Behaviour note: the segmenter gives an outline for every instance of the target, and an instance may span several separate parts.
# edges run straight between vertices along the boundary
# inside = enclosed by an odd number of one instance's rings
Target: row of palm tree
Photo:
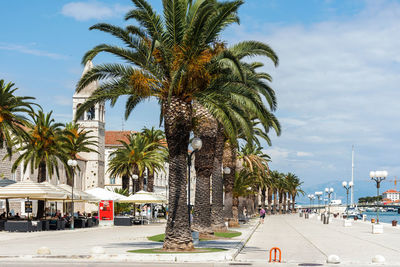
[[[175,0],[163,1],[163,16],[159,15],[146,0],[132,0],[135,7],[125,15],[125,19],[136,21],[131,25],[122,27],[101,23],[90,28],[108,33],[121,40],[126,47],[104,44],[96,46],[85,54],[81,63],[85,64],[102,52],[110,53],[124,60],[125,64],[118,63],[97,65],[83,76],[77,86],[77,93],[94,81],[102,81],[101,85],[79,109],[77,113],[77,118],[87,109],[100,102],[109,101],[113,104],[122,96],[127,96],[125,115],[127,119],[135,106],[152,97],[158,100],[169,153],[169,215],[163,248],[167,250],[192,250],[193,246],[187,212],[187,164],[189,140],[192,133],[204,140],[204,147],[196,153],[195,168],[197,173],[195,206],[193,226],[207,233],[214,222],[220,225],[224,218],[222,212],[216,212],[222,208],[222,163],[228,158],[225,165],[232,169],[231,175],[225,176],[225,199],[232,202],[236,171],[236,154],[238,146],[238,138],[243,138],[250,142],[258,132],[254,124],[259,123],[262,130],[261,135],[269,141],[267,134],[271,128],[280,135],[280,124],[272,113],[276,108],[275,92],[268,86],[271,76],[258,70],[264,65],[260,62],[249,62],[248,58],[254,56],[268,57],[277,66],[278,58],[269,45],[256,41],[245,41],[229,47],[220,40],[220,33],[229,25],[239,22],[238,10],[244,1],[238,0],[221,2],[216,0]],[[210,187],[213,189],[212,203],[210,207]],[[230,151],[231,157],[224,156],[224,151]],[[225,216],[232,217],[227,207]]]

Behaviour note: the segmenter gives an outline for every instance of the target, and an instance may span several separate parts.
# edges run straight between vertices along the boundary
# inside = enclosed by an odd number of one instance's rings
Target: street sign
[[[25,213],[31,213],[33,212],[32,205],[32,201],[25,201]]]

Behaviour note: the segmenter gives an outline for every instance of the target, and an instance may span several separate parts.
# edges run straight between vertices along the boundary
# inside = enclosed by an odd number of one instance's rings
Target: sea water
[[[379,216],[380,222],[389,223],[390,223],[394,220],[398,220],[400,225],[400,215],[396,212],[379,212]],[[367,220],[369,221],[373,218],[377,219],[376,218],[376,212],[363,212],[362,214],[363,214],[367,215]]]

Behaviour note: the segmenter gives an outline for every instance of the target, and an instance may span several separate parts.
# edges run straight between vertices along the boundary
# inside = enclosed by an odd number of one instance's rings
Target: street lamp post
[[[318,200],[318,212],[320,215],[320,203],[321,197],[323,193],[324,192],[319,191],[317,192],[315,192],[315,196],[317,196]]]
[[[72,190],[71,205],[72,213],[71,211],[71,216],[70,229],[73,230],[74,228],[74,180],[75,168],[77,165],[78,164],[76,160],[69,159],[67,162],[68,166],[70,166],[72,169]]]
[[[333,195],[334,189],[332,188],[325,188],[325,191],[328,196],[328,219],[330,216],[330,207],[331,201],[330,201],[332,193]]]
[[[309,198],[310,202],[310,210],[312,210],[312,200],[315,198],[313,194],[308,194],[307,197]]]
[[[351,180],[348,184],[345,180],[344,182],[343,180],[342,185],[346,190],[347,200],[347,202],[346,217],[348,219],[349,201],[349,190],[353,187],[353,183]]]
[[[201,139],[196,137],[192,140],[191,145],[193,149],[193,151],[189,154],[188,163],[188,214],[189,228],[191,224],[191,215],[190,217],[191,211],[191,203],[190,196],[191,186],[190,188],[191,182],[191,171],[192,157],[195,152],[201,149],[202,145],[202,141]]]
[[[133,182],[133,190],[132,194],[135,194],[136,192],[136,181],[138,180],[139,176],[137,174],[133,174],[132,176]]]
[[[377,192],[377,222],[375,223],[379,224],[379,207],[378,202],[379,204],[378,196],[379,198],[379,193],[380,183],[384,180],[385,180],[388,174],[388,172],[386,171],[371,171],[370,174],[370,178],[376,182]]]

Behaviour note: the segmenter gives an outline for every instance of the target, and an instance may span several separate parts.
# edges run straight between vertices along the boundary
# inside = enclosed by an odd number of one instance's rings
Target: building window
[[[94,106],[90,108],[89,108],[87,112],[87,120],[95,120],[95,108]]]
[[[115,184],[115,177],[110,177],[110,184]]]

